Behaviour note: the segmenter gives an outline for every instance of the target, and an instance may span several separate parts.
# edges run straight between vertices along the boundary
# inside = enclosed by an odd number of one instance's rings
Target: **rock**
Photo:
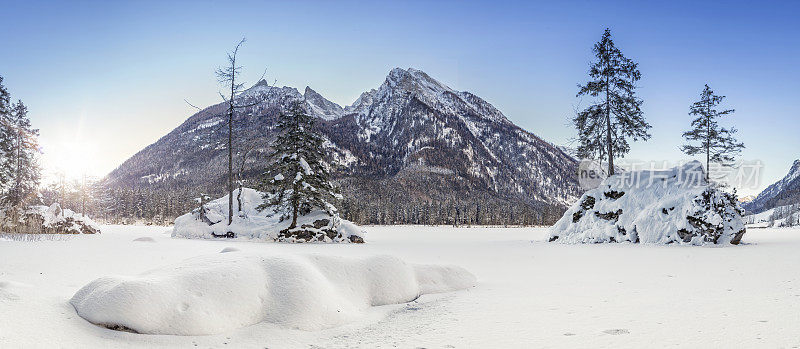
[[[707,244],[739,244],[745,232],[742,216],[744,212],[741,208],[735,193],[728,193],[722,187],[705,181],[705,174],[699,162],[692,162],[683,166],[667,170],[651,171],[625,172],[605,179],[598,188],[588,190],[580,200],[567,210],[562,218],[551,228],[549,240],[570,243],[636,242],[661,244],[682,243],[698,245]]]
[[[620,191],[610,190],[612,191],[604,192],[604,196],[607,198],[614,199],[614,200],[618,199],[624,195],[626,193],[621,191]]]
[[[295,243],[312,242],[339,242],[364,243],[363,237],[357,235],[345,236],[346,230],[336,218],[332,217],[333,219],[326,218],[314,220],[313,223],[305,223],[292,229],[286,228],[279,232],[277,241],[282,242],[291,242]]]
[[[316,219],[313,223],[314,228],[320,229],[329,225],[330,224],[330,220],[328,219],[318,219],[317,221]]]
[[[618,209],[617,211],[613,212],[602,213],[598,212],[594,212],[595,215],[599,218],[610,221],[614,221],[615,223],[618,221],[619,217],[622,213],[622,209]]]

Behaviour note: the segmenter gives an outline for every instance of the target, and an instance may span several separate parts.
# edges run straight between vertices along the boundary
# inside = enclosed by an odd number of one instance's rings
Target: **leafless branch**
[[[186,99],[183,100],[190,106],[198,110],[202,110],[202,109],[196,106],[191,103]]]

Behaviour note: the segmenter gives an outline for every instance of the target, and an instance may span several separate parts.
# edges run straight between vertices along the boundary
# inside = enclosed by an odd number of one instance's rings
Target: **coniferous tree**
[[[13,171],[11,156],[11,152],[13,141],[13,130],[11,121],[10,94],[2,83],[4,79],[0,75],[0,194],[4,194],[10,188]]]
[[[37,161],[39,129],[33,129],[27,115],[28,109],[20,100],[12,105],[9,119],[12,136],[12,141],[10,155],[11,164],[13,168],[11,184],[9,190],[3,198],[3,203],[9,206],[23,208],[32,202],[36,197],[40,176],[40,170]]]
[[[580,89],[577,96],[587,95],[596,98],[596,102],[577,114],[572,120],[578,131],[579,145],[577,151],[579,157],[589,158],[608,159],[608,175],[614,175],[614,159],[627,153],[631,149],[627,139],[638,140],[646,140],[650,138],[648,130],[651,126],[645,121],[641,110],[642,100],[635,95],[636,83],[641,77],[637,63],[625,57],[612,40],[610,30],[606,29],[601,40],[593,46],[593,50],[597,61],[590,65],[589,74],[592,80],[584,85],[579,85]]]
[[[312,130],[314,119],[306,113],[302,102],[294,102],[286,113],[282,114],[277,125],[280,133],[272,146],[273,150],[269,158],[269,164],[261,184],[261,189],[265,192],[263,204],[259,206],[259,210],[270,209],[276,214],[280,214],[282,219],[292,219],[289,229],[296,228],[298,217],[320,208],[332,216],[338,211],[332,203],[342,197],[330,181],[328,171],[323,163],[324,155],[323,138]]]
[[[719,163],[724,166],[729,166],[744,147],[743,143],[737,141],[733,135],[738,131],[734,128],[726,129],[719,125],[718,120],[722,117],[733,113],[734,109],[718,110],[716,108],[726,96],[717,96],[712,89],[706,84],[699,101],[695,102],[691,105],[689,115],[698,116],[691,124],[692,129],[682,134],[685,140],[691,143],[682,146],[682,151],[688,155],[705,154],[706,158],[706,180],[709,180],[710,162]]]

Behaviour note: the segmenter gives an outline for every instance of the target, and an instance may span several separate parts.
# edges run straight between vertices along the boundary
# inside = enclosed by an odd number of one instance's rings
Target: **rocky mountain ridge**
[[[310,114],[318,118],[316,128],[328,140],[324,143],[329,149],[332,174],[341,183],[346,199],[341,208],[357,223],[401,223],[460,222],[472,223],[544,223],[577,199],[581,192],[575,177],[576,161],[560,149],[515,125],[491,104],[468,92],[456,91],[419,70],[394,68],[378,88],[365,92],[350,106],[340,107],[307,86],[302,95],[296,88],[271,86],[263,80],[238,96],[241,104],[262,103],[236,113],[234,120],[236,168],[242,168],[240,180],[249,185],[255,184],[264,165],[263,160],[275,135],[275,122],[291,101],[302,100]],[[200,193],[224,194],[227,126],[224,117],[225,105],[219,104],[201,110],[168,134],[132,157],[111,173],[106,180],[112,189],[152,193],[142,195],[176,195],[183,198]],[[179,213],[165,212],[164,217]]]

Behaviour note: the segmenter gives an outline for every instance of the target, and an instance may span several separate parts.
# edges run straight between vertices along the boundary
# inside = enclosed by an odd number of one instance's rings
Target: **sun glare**
[[[43,184],[47,184],[59,180],[63,176],[67,181],[78,180],[86,176],[97,176],[94,160],[97,154],[96,146],[89,141],[82,139],[75,139],[70,141],[43,147],[42,161],[43,179]]]

